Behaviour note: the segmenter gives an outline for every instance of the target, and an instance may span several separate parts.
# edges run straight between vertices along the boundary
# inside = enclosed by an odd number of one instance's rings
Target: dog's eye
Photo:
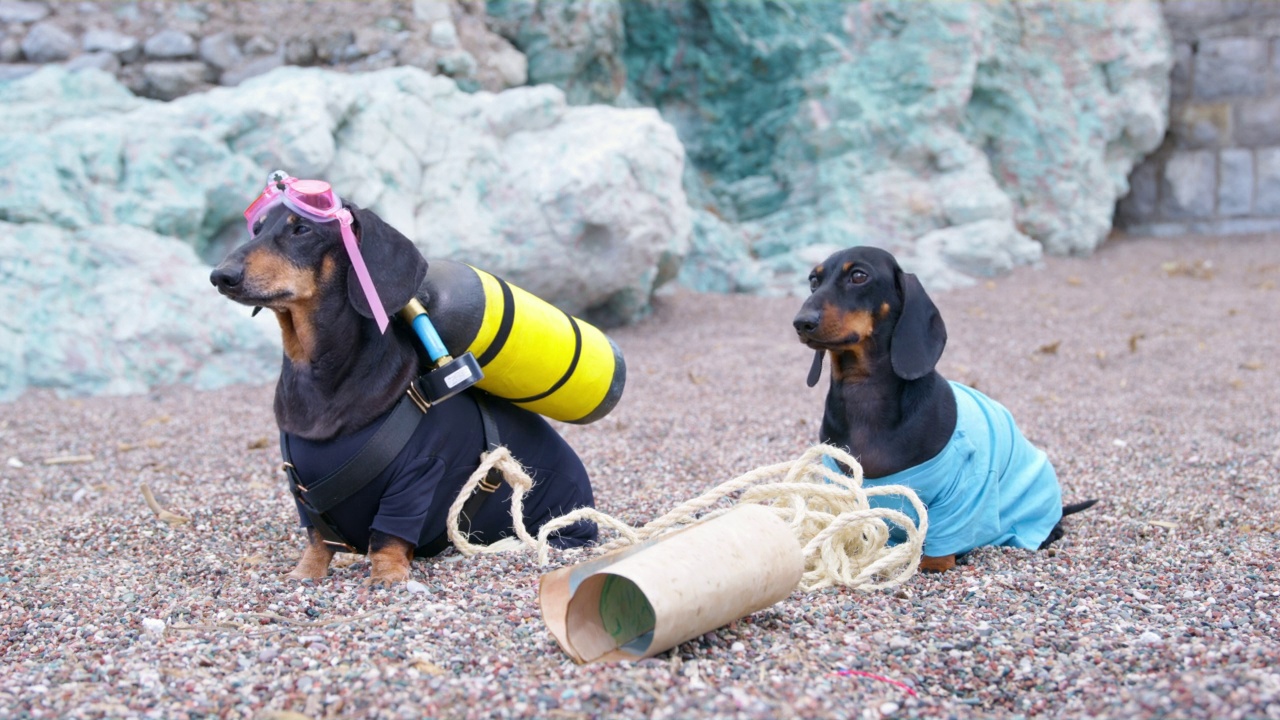
[[[849,280],[851,284],[859,285],[869,281],[869,275],[861,270],[855,270],[849,274]]]
[[[312,230],[309,226],[301,224],[296,224],[293,228],[292,234],[296,236],[305,234],[310,232]]]
[[[252,229],[252,235],[256,236],[261,230],[264,223],[264,219],[260,218],[254,222]]]
[[[820,283],[819,277],[815,275],[809,275],[809,283],[811,292],[815,292],[818,287]]]

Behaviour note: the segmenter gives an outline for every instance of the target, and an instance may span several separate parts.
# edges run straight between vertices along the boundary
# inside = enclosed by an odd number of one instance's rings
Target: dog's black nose
[[[210,280],[212,284],[220,289],[231,289],[239,286],[243,279],[243,268],[235,268],[235,269],[220,266],[211,271]]]
[[[817,330],[820,319],[819,313],[815,312],[802,312],[793,319],[793,325],[798,333],[802,335],[810,335]]]

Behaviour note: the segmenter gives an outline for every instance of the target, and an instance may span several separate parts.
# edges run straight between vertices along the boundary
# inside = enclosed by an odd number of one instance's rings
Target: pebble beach
[[[0,717],[11,718],[752,718],[1280,718],[1280,236],[1220,238],[1114,238],[1089,258],[1047,258],[1042,265],[934,296],[950,333],[939,371],[1001,401],[1056,465],[1066,502],[1100,498],[1098,506],[1066,520],[1067,536],[1047,552],[983,548],[953,572],[914,577],[891,591],[831,589],[802,593],[640,663],[574,665],[559,648],[539,616],[538,579],[547,570],[593,557],[593,550],[554,552],[544,568],[528,553],[415,560],[410,584],[369,589],[364,558],[344,555],[320,582],[286,580],[304,544],[281,474],[269,385],[206,392],[166,387],[144,396],[70,399],[33,391],[0,408]],[[799,299],[671,293],[659,297],[651,318],[610,333],[628,359],[627,389],[614,413],[589,426],[557,425],[592,473],[598,508],[636,526],[682,501],[758,467],[792,459],[817,442],[826,383],[805,387],[811,356],[790,327]],[[146,485],[158,507],[187,521],[157,514],[143,496]]]

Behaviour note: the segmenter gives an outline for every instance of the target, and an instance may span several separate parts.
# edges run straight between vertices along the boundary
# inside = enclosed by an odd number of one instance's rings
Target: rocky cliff
[[[40,385],[80,392],[125,391],[165,382],[219,383],[270,378],[274,352],[261,329],[208,289],[190,294],[163,280],[143,258],[164,257],[175,278],[196,278],[245,235],[239,214],[273,168],[330,181],[343,196],[377,211],[416,241],[427,255],[477,263],[572,311],[609,324],[643,317],[655,290],[673,277],[694,290],[802,294],[808,269],[836,248],[865,243],[890,248],[935,291],[1036,261],[1044,253],[1088,253],[1105,239],[1131,169],[1164,136],[1173,57],[1156,0],[1104,2],[986,2],[706,0],[528,0],[372,2],[288,3],[54,3],[0,0],[0,233],[13,251],[0,256],[0,398]],[[104,269],[140,284],[145,301],[106,302],[92,293]],[[101,361],[55,365],[92,331],[119,342],[91,346]],[[99,309],[91,326],[41,306]],[[137,249],[100,256],[75,250],[98,241]]]

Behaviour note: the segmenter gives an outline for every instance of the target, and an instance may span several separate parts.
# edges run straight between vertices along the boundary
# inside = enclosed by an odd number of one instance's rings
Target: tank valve
[[[410,395],[414,396],[414,390],[422,397],[413,397],[424,412],[431,405],[445,400],[477,383],[485,376],[472,353],[468,351],[456,358],[451,356],[431,321],[423,304],[414,297],[399,312],[400,316],[411,324],[435,367],[411,384]]]

